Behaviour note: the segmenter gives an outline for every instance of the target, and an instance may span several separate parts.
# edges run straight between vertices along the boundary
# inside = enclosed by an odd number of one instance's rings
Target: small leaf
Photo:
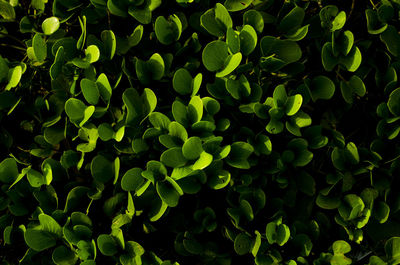
[[[347,242],[342,240],[339,240],[334,242],[332,247],[334,255],[342,255],[347,253],[351,251],[351,247]]]
[[[112,236],[105,234],[101,234],[97,239],[97,245],[101,253],[106,256],[112,256],[116,254],[118,250],[117,249],[117,243]]]
[[[175,91],[182,95],[188,95],[192,93],[192,85],[193,79],[189,72],[189,71],[184,68],[181,68],[176,71],[175,71],[173,79],[173,87]]]
[[[92,176],[95,180],[100,182],[105,183],[112,179],[113,175],[114,177],[114,172],[112,163],[102,155],[98,155],[93,158],[93,159],[91,163],[91,168],[90,166]]]
[[[100,57],[100,52],[99,48],[95,45],[91,45],[87,47],[85,51],[86,59],[89,63],[93,63],[98,61]]]
[[[182,148],[182,152],[186,159],[193,160],[199,158],[201,153],[203,152],[202,143],[200,138],[198,137],[191,137],[185,142]]]
[[[400,88],[396,88],[398,89],[393,90],[389,96],[389,101],[388,99],[387,105],[391,113],[396,116],[400,116]]]
[[[83,94],[84,97],[89,104],[96,105],[98,102],[100,97],[99,90],[96,83],[86,78],[85,78],[81,80],[80,84],[81,90]]]
[[[182,150],[180,147],[173,147],[175,148],[171,148],[163,152],[160,158],[160,161],[167,166],[174,168],[183,166],[186,164],[187,160],[183,155]]]
[[[201,26],[207,30],[210,34],[215,36],[218,37],[224,36],[227,31],[227,29],[232,27],[233,23],[228,11],[222,4],[218,3],[217,2],[215,8],[210,9],[201,15],[200,20]]]
[[[233,12],[241,11],[242,10],[247,8],[253,1],[254,0],[226,0],[224,3],[224,5],[228,11]]]
[[[285,105],[285,111],[288,116],[291,116],[297,113],[299,110],[302,104],[303,100],[302,96],[300,94],[296,94],[296,95],[288,97],[288,98]]]
[[[235,252],[239,255],[244,255],[250,252],[252,245],[253,241],[248,235],[244,233],[241,233],[237,235],[234,241],[234,246]]]
[[[223,69],[227,58],[229,56],[227,43],[220,41],[216,40],[218,41],[213,41],[207,44],[203,51],[202,55],[202,59],[203,63],[207,70],[214,72]]]
[[[167,45],[171,44],[179,39],[182,31],[182,24],[180,20],[176,14],[169,16],[169,19],[167,20],[162,16],[160,16],[156,19],[155,24],[155,31],[157,38],[162,44]]]
[[[60,265],[68,265],[75,264],[78,258],[75,254],[75,253],[70,250],[64,246],[59,246],[53,251],[52,255],[52,259],[55,264]]]
[[[126,191],[135,191],[144,183],[144,179],[141,174],[142,173],[142,169],[138,168],[132,168],[127,171],[122,178],[121,183],[121,188]]]
[[[0,164],[0,182],[5,183],[10,183],[16,180],[18,176],[18,168],[15,159],[11,158],[5,158]]]
[[[32,40],[32,45],[35,57],[38,62],[42,62],[46,59],[47,55],[47,45],[41,33],[36,33]]]
[[[27,245],[31,248],[36,251],[42,251],[52,247],[56,245],[56,239],[53,234],[46,231],[44,231],[33,229],[27,229],[24,234],[24,238]]]
[[[116,49],[116,38],[112,30],[103,30],[101,34],[101,38],[104,44],[104,47],[107,59],[112,60],[114,56]]]
[[[42,24],[42,29],[45,35],[51,35],[59,29],[60,25],[59,19],[58,18],[53,16],[45,19]]]
[[[170,207],[176,207],[178,204],[180,195],[176,187],[180,187],[175,183],[177,185],[172,185],[171,182],[176,182],[171,179],[172,178],[166,177],[170,179],[168,180],[160,181],[156,183],[156,188],[157,192],[162,200],[164,202]]]

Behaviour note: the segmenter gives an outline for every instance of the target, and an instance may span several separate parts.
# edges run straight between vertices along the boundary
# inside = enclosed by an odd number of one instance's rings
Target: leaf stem
[[[12,48],[26,52],[26,48],[21,47],[19,46],[8,44],[1,43],[0,46],[4,47],[8,47]]]
[[[11,39],[19,43],[20,44],[22,45],[20,46],[26,47],[25,43],[20,40],[14,36],[1,32],[0,31],[0,35]]]

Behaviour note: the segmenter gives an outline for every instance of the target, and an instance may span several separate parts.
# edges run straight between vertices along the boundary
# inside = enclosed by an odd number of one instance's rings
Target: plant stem
[[[8,44],[1,43],[0,46],[4,47],[8,47],[12,48],[26,52],[26,48],[21,47],[19,46]]]
[[[19,43],[20,44],[22,45],[20,46],[26,47],[25,43],[22,42],[22,41],[15,37],[11,35],[1,32],[0,31],[0,35],[11,39]]]

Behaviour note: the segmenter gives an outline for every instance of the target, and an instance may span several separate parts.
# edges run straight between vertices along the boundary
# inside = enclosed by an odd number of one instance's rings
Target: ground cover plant
[[[339,264],[400,265],[400,91],[397,74],[400,69],[400,0],[390,0],[116,0],[0,0],[0,264],[114,264],[131,265],[214,264],[218,265],[253,264],[261,265],[280,264]]]

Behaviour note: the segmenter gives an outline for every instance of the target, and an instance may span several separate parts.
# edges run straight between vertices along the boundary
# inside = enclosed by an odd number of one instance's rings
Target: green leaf
[[[5,158],[0,164],[0,182],[5,183],[11,183],[15,181],[17,179],[18,175],[18,168],[15,159],[11,158]]]
[[[9,69],[8,72],[8,83],[6,87],[5,88],[6,91],[11,89],[12,88],[16,87],[19,83],[21,79],[22,75],[22,67],[19,65]]]
[[[388,219],[390,212],[390,208],[385,202],[381,201],[376,204],[374,204],[373,213],[374,218],[378,220],[381,224],[386,222]]]
[[[341,29],[344,25],[346,21],[346,13],[343,11],[342,11],[338,13],[332,22],[332,26],[330,30],[333,31],[335,31]]]
[[[213,41],[207,44],[203,51],[202,55],[202,59],[203,63],[207,70],[212,71],[210,72],[215,72],[224,68],[226,60],[227,59],[229,55],[228,50],[228,45],[224,42],[217,40],[218,41]]]
[[[386,30],[381,33],[380,37],[381,41],[385,44],[388,51],[396,57],[400,55],[400,35],[397,31],[395,27],[391,25],[389,25]]]
[[[335,85],[332,80],[325,76],[320,75],[313,78],[310,85],[311,95],[311,97],[314,102],[320,99],[328,100],[332,98],[334,94],[335,90]]]
[[[182,148],[182,152],[185,158],[189,160],[193,160],[199,158],[201,153],[203,152],[202,143],[200,138],[198,137],[191,137],[185,142]]]
[[[239,36],[240,38],[240,51],[244,54],[242,55],[247,56],[253,52],[256,47],[257,43],[257,34],[254,28],[250,25],[245,25],[240,32]]]
[[[42,29],[45,35],[51,35],[56,32],[59,28],[60,27],[60,23],[58,18],[53,16],[53,17],[46,18],[42,23]]]
[[[380,34],[386,30],[388,26],[388,24],[387,23],[383,23],[380,21],[379,20],[377,12],[371,9],[366,9],[365,12],[367,23],[367,29],[369,34]]]
[[[227,31],[227,29],[232,27],[233,23],[228,11],[222,4],[218,3],[217,2],[215,8],[210,9],[201,15],[200,20],[201,26],[207,30],[210,34],[215,36],[218,37],[224,36]]]
[[[79,207],[82,203],[82,202],[85,197],[87,198],[87,193],[89,189],[88,187],[81,186],[77,186],[70,190],[70,191],[67,196],[64,212],[68,212],[75,208]]]
[[[396,88],[398,89],[393,90],[389,96],[389,101],[388,99],[387,105],[391,113],[396,116],[400,116],[400,88]]]
[[[114,138],[115,133],[113,129],[110,124],[106,123],[101,123],[98,128],[98,132],[100,139],[104,141],[108,141]]]
[[[290,230],[288,226],[284,224],[281,224],[277,226],[276,234],[277,232],[276,239],[276,243],[281,246],[283,246],[289,240],[290,234]]]
[[[44,39],[42,34],[38,33],[36,33],[32,40],[32,45],[35,57],[38,62],[43,62],[47,57],[47,45]]]
[[[97,239],[97,245],[101,253],[106,256],[111,256],[115,255],[118,251],[117,247],[117,243],[113,237],[109,235],[105,234],[101,234]]]
[[[231,166],[236,168],[245,169],[249,169],[250,165],[248,161],[247,162],[248,157],[252,154],[254,150],[253,146],[245,142],[234,142],[231,146],[231,151],[226,162]]]
[[[228,11],[233,12],[241,11],[242,10],[247,8],[253,1],[254,0],[226,0],[224,3],[224,5]]]
[[[350,81],[341,81],[340,85],[343,98],[347,103],[352,104],[354,99],[357,95],[361,97],[363,97],[364,96],[366,92],[366,88],[362,80],[358,76],[354,75],[348,80]]]
[[[85,114],[86,106],[81,100],[73,98],[69,98],[65,103],[65,112],[72,122],[77,123],[78,123],[84,118]]]
[[[243,24],[247,24],[252,26],[257,32],[258,33],[262,33],[264,28],[264,21],[263,17],[260,12],[256,11],[258,10],[251,9],[247,11],[246,11],[243,16]]]
[[[89,45],[85,50],[86,59],[89,63],[93,63],[98,61],[100,57],[100,52],[99,48],[95,45]]]
[[[164,61],[160,54],[156,53],[151,56],[147,62],[145,62],[141,60],[140,59],[136,60],[136,73],[141,83],[145,84],[149,84],[153,80],[157,81],[161,79],[164,75],[165,65]]]
[[[338,240],[333,243],[332,248],[334,255],[343,255],[351,251],[351,247],[347,242],[342,240]]]
[[[156,185],[156,189],[158,194],[162,200],[164,202],[170,207],[176,207],[178,204],[180,195],[184,194],[178,185],[174,180],[169,177],[166,177],[166,180],[157,182]]]
[[[224,77],[231,73],[232,72],[240,65],[242,59],[242,55],[240,52],[232,55],[229,55],[226,59],[224,63],[225,67],[220,71],[216,73],[216,77]]]
[[[144,179],[142,176],[142,169],[138,168],[132,168],[127,171],[122,178],[121,183],[121,188],[126,191],[135,191],[144,183]]]
[[[235,238],[234,242],[234,246],[235,252],[239,255],[244,255],[250,252],[251,250],[252,245],[253,241],[246,233],[239,233]]]
[[[24,236],[25,241],[28,246],[32,249],[39,252],[55,246],[56,244],[56,239],[54,235],[52,233],[45,231],[34,229],[30,229],[30,228],[25,231]]]
[[[81,30],[82,31],[80,36],[76,44],[76,48],[79,50],[83,50],[86,40],[86,34],[87,36],[86,27],[86,16],[83,16],[82,19],[79,17],[78,18],[80,24]]]
[[[103,156],[102,155],[98,155],[93,158],[93,159],[91,163],[91,168],[90,166],[92,176],[95,180],[100,182],[105,183],[112,179],[114,175],[113,164],[107,159]]]
[[[193,124],[200,121],[202,119],[203,113],[203,102],[200,98],[199,96],[193,96],[189,102],[187,109],[188,116],[187,114],[187,116],[190,122]]]
[[[210,165],[213,160],[213,156],[210,154],[204,151],[200,154],[200,156],[193,165],[192,168],[194,170],[200,170],[205,168]]]
[[[75,264],[78,258],[75,254],[75,253],[70,250],[64,246],[59,246],[53,251],[52,255],[52,259],[55,264],[60,265],[71,265]]]
[[[93,105],[97,105],[100,97],[99,89],[98,88],[96,82],[90,80],[86,78],[83,78],[80,83],[81,90],[85,99],[88,103]]]
[[[46,231],[53,234],[58,237],[61,237],[62,235],[62,229],[60,225],[50,216],[43,213],[41,214],[39,214],[38,218],[41,226],[41,230],[44,231]]]
[[[193,79],[189,71],[184,68],[179,68],[174,74],[172,82],[173,82],[173,87],[175,91],[182,95],[188,95],[192,93],[192,85]]]
[[[261,39],[260,45],[263,56],[272,56],[277,59],[279,59],[286,63],[291,63],[297,61],[301,58],[302,54],[301,48],[299,46],[296,42],[289,40],[281,40],[271,36],[266,36]]]
[[[105,30],[101,32],[101,38],[104,44],[105,56],[108,58],[106,59],[112,60],[114,56],[116,49],[116,39],[115,35],[112,30]]]
[[[155,31],[157,38],[162,44],[167,45],[171,44],[176,41],[179,40],[182,30],[182,24],[180,20],[176,14],[169,16],[168,20],[163,17],[165,16],[160,16],[156,19],[155,26]]]
[[[6,20],[13,20],[16,18],[16,14],[14,9],[12,5],[9,2],[2,0],[0,2],[0,15]]]
[[[386,241],[385,246],[384,246],[387,257],[389,258],[389,262],[392,264],[398,264],[398,263],[400,260],[400,237],[392,237]]]
[[[344,57],[340,58],[340,63],[346,67],[348,71],[353,72],[357,70],[361,64],[362,58],[362,57],[361,53],[358,47],[354,46],[353,47],[352,49],[346,57]]]
[[[297,113],[299,110],[301,106],[303,101],[303,97],[299,94],[296,94],[296,95],[288,97],[286,102],[285,105],[285,109],[286,115],[291,116]]]
[[[296,6],[284,17],[283,17],[278,26],[278,30],[279,30],[284,33],[287,33],[292,30],[298,28],[302,25],[304,19],[305,13],[304,9],[298,6]]]
[[[27,174],[27,178],[31,186],[35,188],[40,187],[43,185],[47,184],[46,183],[44,176],[39,172],[33,169],[30,169]]]
[[[171,148],[165,151],[161,154],[160,161],[167,166],[174,168],[183,166],[186,164],[187,160],[184,156],[182,152],[182,148],[178,147],[173,147],[175,148]]]
[[[352,32],[348,30],[339,35],[340,36],[336,39],[335,40],[333,36],[332,39],[332,50],[334,54],[335,55],[339,55],[339,53],[340,53],[345,56],[347,56],[353,47],[354,41],[354,36]]]
[[[321,57],[323,66],[326,71],[332,71],[335,66],[339,63],[337,58],[334,56],[332,48],[332,43],[330,42],[326,42],[328,43],[325,43],[322,49],[322,53]]]
[[[229,49],[231,53],[236,53],[240,51],[240,45],[239,32],[235,31],[233,28],[228,28],[226,35],[226,42],[228,45]]]

